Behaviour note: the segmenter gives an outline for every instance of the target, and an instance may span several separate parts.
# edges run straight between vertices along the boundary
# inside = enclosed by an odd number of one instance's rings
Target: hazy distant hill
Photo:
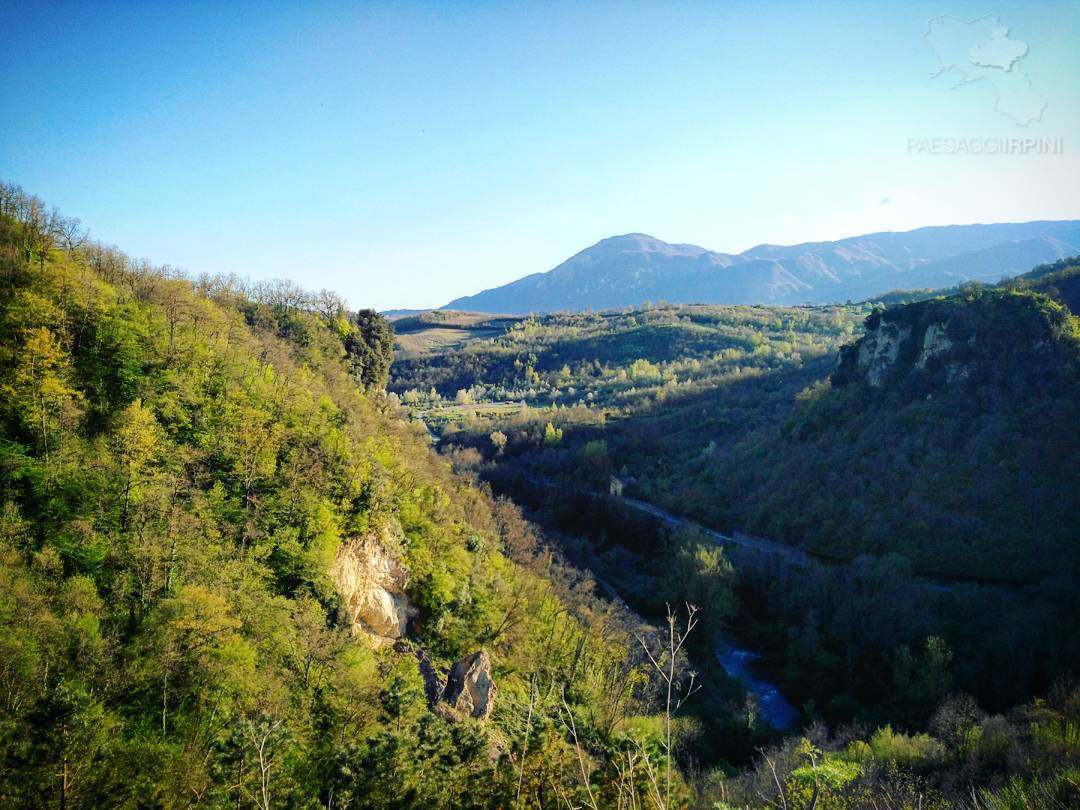
[[[1038,221],[1029,223],[928,227],[906,232],[883,232],[839,240],[788,246],[760,245],[737,255],[714,252],[689,244],[670,244],[641,233],[607,238],[580,252],[549,272],[530,275],[504,286],[456,299],[445,306],[450,309],[503,313],[614,308],[661,300],[676,303],[746,304],[791,304],[839,302],[864,298],[900,288],[951,286],[966,280],[993,282],[1028,270],[1033,265],[1080,253],[1080,221]]]

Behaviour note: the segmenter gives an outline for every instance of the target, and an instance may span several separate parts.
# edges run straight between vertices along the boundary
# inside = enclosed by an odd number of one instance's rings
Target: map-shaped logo
[[[930,19],[923,37],[940,63],[940,67],[930,73],[931,77],[937,77],[947,72],[956,71],[958,76],[951,89],[981,80],[990,84],[995,93],[994,109],[1010,118],[1021,127],[1040,118],[1047,104],[1046,100],[1035,91],[1019,63],[1029,50],[1026,42],[1010,39],[1009,29],[1002,25],[996,13],[990,13],[970,20],[965,20],[946,14]]]

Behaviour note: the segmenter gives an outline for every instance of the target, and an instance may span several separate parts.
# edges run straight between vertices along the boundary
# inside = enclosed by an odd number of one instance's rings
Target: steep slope
[[[903,287],[948,287],[967,280],[994,282],[1036,265],[1080,252],[1080,221],[931,227],[903,233],[877,233],[834,241],[787,246],[761,245],[737,255],[717,253],[692,245],[672,245],[640,233],[604,239],[548,272],[534,274],[504,286],[454,300],[446,308],[490,312],[523,313],[530,312],[612,308],[639,305],[647,301],[725,304],[788,304],[823,303],[864,298]]]
[[[819,389],[795,410],[782,437],[750,446],[732,464],[741,469],[731,486],[746,494],[733,508],[744,525],[814,550],[849,557],[864,553],[900,552],[925,570],[1021,581],[1077,571],[1080,551],[1076,544],[1074,517],[1080,502],[1080,322],[1063,303],[1018,284],[876,311],[866,321],[866,335],[842,350],[830,389]]]
[[[44,205],[13,187],[0,186],[0,696],[0,805],[7,807],[509,807],[520,788],[580,794],[577,772],[555,766],[573,756],[555,715],[571,706],[581,731],[595,740],[644,707],[633,688],[612,704],[607,687],[613,671],[635,683],[641,673],[627,643],[627,617],[600,604],[580,575],[551,558],[512,506],[494,501],[431,453],[422,430],[406,421],[380,391],[358,385],[379,346],[364,345],[371,314],[350,316],[284,282],[250,288],[228,279],[188,280],[96,245],[61,247]],[[528,711],[536,724],[527,758],[515,726]],[[441,691],[441,672],[461,673],[470,694]],[[563,694],[567,704],[530,706],[530,682],[538,692]],[[584,756],[603,756],[597,743]]]

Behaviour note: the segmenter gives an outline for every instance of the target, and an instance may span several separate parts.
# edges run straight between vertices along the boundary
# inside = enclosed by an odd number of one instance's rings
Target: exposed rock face
[[[860,340],[841,349],[837,369],[833,376],[833,385],[842,385],[859,379],[876,388],[884,387],[901,370],[927,370],[930,365],[938,366],[947,359],[956,342],[950,335],[950,331],[957,331],[945,311],[921,303],[872,313],[866,320],[866,332]]]
[[[879,387],[883,384],[886,373],[896,363],[901,347],[911,336],[911,327],[895,323],[884,323],[876,330],[868,331],[863,341],[859,343],[857,361],[859,370],[864,374],[870,385]]]
[[[403,636],[412,610],[404,591],[408,572],[390,549],[394,546],[392,531],[385,531],[379,534],[347,541],[340,546],[330,573],[351,621],[354,632],[363,632],[386,639],[395,639]]]
[[[443,699],[459,713],[479,719],[486,719],[492,711],[496,691],[496,687],[491,675],[490,659],[485,651],[481,650],[456,663],[451,670],[444,693]]]
[[[919,369],[925,368],[929,359],[949,350],[953,347],[953,343],[946,335],[947,324],[935,322],[928,325],[924,334],[921,351],[915,365]]]
[[[834,388],[860,382],[875,388],[903,389],[911,396],[926,396],[944,387],[962,383],[986,387],[1044,384],[1060,371],[1058,336],[1065,330],[1066,311],[1045,299],[998,290],[990,290],[947,299],[927,300],[874,312],[865,320],[865,336],[840,350],[837,368],[831,377]]]

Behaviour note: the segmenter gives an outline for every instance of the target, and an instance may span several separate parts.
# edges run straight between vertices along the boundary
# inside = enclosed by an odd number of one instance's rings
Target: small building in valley
[[[609,495],[616,497],[623,497],[626,490],[637,483],[633,477],[626,476],[622,477],[616,476],[611,476],[609,480]]]

